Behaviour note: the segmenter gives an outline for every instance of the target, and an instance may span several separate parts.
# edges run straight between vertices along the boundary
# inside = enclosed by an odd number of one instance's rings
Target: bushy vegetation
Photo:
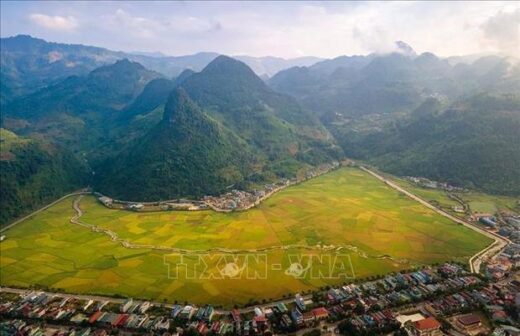
[[[1,147],[0,160],[0,225],[8,222],[62,196],[66,193],[86,185],[86,171],[84,166],[69,152],[59,147],[49,144],[21,138],[6,130],[0,128],[0,143]]]
[[[520,112],[520,99],[512,95],[492,95],[482,94],[458,102],[446,107],[432,99],[425,102],[408,117],[395,123],[388,125],[380,130],[361,133],[339,126],[334,131],[348,155],[370,161],[382,169],[395,174],[411,176],[424,176],[436,180],[449,182],[455,185],[476,188],[489,192],[516,195],[520,194]]]

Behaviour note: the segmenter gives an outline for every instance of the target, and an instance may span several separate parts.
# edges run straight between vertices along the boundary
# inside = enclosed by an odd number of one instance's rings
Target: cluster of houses
[[[435,189],[439,189],[444,190],[450,192],[465,192],[469,191],[467,189],[453,186],[445,182],[439,182],[435,181],[422,177],[412,177],[408,176],[404,178],[408,181],[411,182],[416,185],[424,188]]]
[[[506,220],[497,221],[498,224],[494,227],[494,231],[500,235],[508,238],[511,242],[497,255],[486,262],[485,272],[487,276],[496,280],[502,279],[511,273],[517,271],[520,267],[520,229],[516,223],[516,217],[506,217]]]
[[[94,195],[97,196],[99,202],[108,208],[119,209],[124,209],[134,211],[166,211],[175,210],[190,211],[207,210],[209,207],[205,202],[185,199],[180,199],[152,202],[130,202],[118,200],[115,200],[109,197],[96,192]]]
[[[229,212],[230,211],[241,210],[241,211],[249,209],[257,205],[265,199],[286,187],[297,184],[324,174],[332,170],[340,167],[340,163],[336,161],[335,162],[323,164],[315,168],[307,170],[303,176],[290,179],[282,178],[275,183],[265,184],[263,190],[258,190],[256,189],[250,192],[238,190],[233,190],[225,194],[218,196],[204,196],[203,200],[208,206],[217,211]]]
[[[281,180],[275,184],[269,185],[268,189],[266,185],[266,190],[253,190],[252,192],[248,192],[239,190],[232,190],[232,191],[219,196],[204,196],[203,200],[208,206],[217,211],[225,211],[246,210],[258,204],[275,190],[278,190],[288,185],[288,180]]]
[[[305,297],[298,294],[292,299],[263,306],[239,310],[235,308],[229,312],[217,311],[211,306],[174,305],[128,300],[116,304],[114,300],[101,301],[78,299],[40,292],[32,292],[22,295],[0,296],[0,327],[0,331],[5,330],[5,334],[38,335],[38,330],[47,335],[41,322],[48,322],[55,329],[57,324],[62,326],[55,335],[104,335],[115,330],[123,330],[138,334],[177,335],[189,330],[201,335],[213,334],[220,335],[232,334],[245,336],[264,335],[293,332],[300,329],[317,327],[321,321],[329,322],[340,321],[351,335],[374,333],[386,333],[399,329],[407,330],[412,335],[442,335],[440,319],[462,313],[466,314],[477,309],[488,315],[490,320],[506,325],[506,330],[514,330],[518,325],[511,313],[513,307],[520,308],[520,282],[515,278],[505,281],[487,283],[482,279],[465,271],[462,267],[454,264],[445,264],[435,268],[428,268],[408,273],[400,273],[365,283],[344,285]],[[477,330],[481,323],[481,318],[460,316],[452,319],[453,328],[460,330]],[[418,320],[403,319],[398,309],[411,306],[420,311]]]
[[[503,236],[508,238],[512,241],[520,245],[520,216],[504,215],[504,223],[501,224],[498,233]]]
[[[458,266],[448,264],[440,267],[436,270],[430,269],[404,274],[399,274],[359,285],[352,284],[329,290],[326,296],[332,311],[340,319],[346,316],[350,334],[361,334],[369,332],[388,332],[405,326],[397,321],[396,317],[392,312],[393,308],[425,301],[462,288],[481,285],[482,281],[476,277],[468,274]],[[354,316],[348,316],[352,312],[356,312]]]
[[[148,310],[154,306],[149,302],[134,302],[130,298],[118,307],[108,301],[78,300],[70,297],[62,298],[43,292],[31,292],[20,297],[19,300],[9,300],[0,303],[0,315],[15,318],[8,323],[4,323],[0,327],[4,329],[6,335],[14,334],[25,335],[49,335],[49,332],[39,325],[33,325],[26,323],[33,320],[45,321],[52,325],[61,325],[61,328],[51,327],[50,329],[56,329],[55,335],[105,335],[103,330],[120,329],[129,329],[167,332],[170,328],[170,319],[166,316],[153,316],[147,314]],[[10,333],[13,329],[17,332]]]
[[[518,267],[519,262],[518,258],[513,258],[517,260],[515,261],[511,260],[514,259],[505,255],[499,254],[501,255],[496,256],[489,261],[486,265],[485,271],[487,276],[497,280],[501,279],[508,275],[509,273],[515,266]]]

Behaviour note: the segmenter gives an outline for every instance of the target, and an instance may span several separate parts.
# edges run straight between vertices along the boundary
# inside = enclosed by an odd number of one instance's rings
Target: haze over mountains
[[[1,55],[1,66],[2,90],[1,101],[6,101],[14,97],[25,94],[48,85],[72,75],[83,75],[103,65],[107,65],[124,58],[137,62],[149,69],[159,72],[168,77],[176,77],[185,69],[199,71],[220,54],[212,52],[201,52],[193,55],[179,56],[168,56],[148,55],[144,53],[127,53],[96,47],[74,44],[55,43],[25,35],[0,39]],[[263,57],[237,56],[236,58],[246,63],[259,75],[271,76],[281,70],[294,66],[303,66],[310,65],[322,59],[315,57],[305,57],[293,59],[285,59],[277,57]]]
[[[347,56],[317,62],[315,58],[284,60],[274,58],[228,57],[207,52],[185,57],[162,57],[125,54],[94,47],[50,43],[25,36],[2,39],[1,61],[2,125],[2,143],[9,143],[9,150],[2,149],[2,178],[11,180],[12,188],[2,189],[1,206],[5,222],[66,191],[88,185],[110,196],[128,200],[155,200],[218,194],[231,187],[245,189],[283,177],[293,177],[300,169],[348,157],[363,160],[395,174],[422,176],[497,193],[520,195],[520,67],[516,59],[488,55],[471,63],[453,63],[429,53],[418,55],[406,43],[398,42],[394,53]],[[258,74],[273,75],[266,83]],[[17,189],[16,197],[7,192]]]

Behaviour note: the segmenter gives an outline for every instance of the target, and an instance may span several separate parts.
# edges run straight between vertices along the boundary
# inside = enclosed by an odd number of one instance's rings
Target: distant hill
[[[317,63],[312,66],[291,68],[278,73],[267,82],[273,89],[293,96],[306,108],[321,116],[338,114],[353,117],[371,114],[378,114],[413,111],[425,98],[434,97],[452,101],[484,91],[498,93],[520,91],[519,62],[502,57],[490,56],[481,58],[470,64],[460,63],[453,65],[447,60],[441,59],[431,53],[424,53],[417,56],[409,46],[401,44],[397,52],[386,54],[372,54],[365,56],[343,56]]]
[[[516,195],[520,195],[520,109],[520,96],[480,94],[457,102],[446,107],[435,99],[428,99],[409,116],[398,122],[391,123],[378,130],[362,131],[343,127],[331,128],[349,156],[369,161],[384,170],[397,175],[422,176],[441,181],[447,181],[454,185],[467,186],[493,193]]]
[[[62,44],[49,42],[26,35],[17,35],[19,36],[0,39],[1,80],[4,85],[9,88],[9,92],[2,90],[2,103],[8,102],[16,97],[29,93],[73,75],[84,75],[98,67],[106,64],[113,63],[117,60],[124,58],[124,54],[101,48],[79,45]]]
[[[124,59],[110,65],[103,66],[91,72],[86,76],[73,76],[14,101],[3,108],[3,121],[4,125],[22,134],[28,134],[43,136],[68,145],[75,150],[83,150],[90,149],[99,139],[105,137],[106,131],[110,129],[110,125],[107,121],[116,119],[128,103],[132,101],[140,94],[147,83],[161,75],[146,69],[140,64]]]
[[[209,52],[202,52],[191,55],[179,56],[166,56],[155,53],[128,53],[101,48],[76,44],[68,44],[49,42],[26,35],[19,35],[0,39],[0,47],[1,71],[0,76],[2,88],[0,98],[0,104],[5,104],[17,97],[33,92],[46,86],[51,85],[72,75],[82,76],[101,66],[111,64],[118,60],[125,59],[139,63],[149,69],[160,73],[168,77],[176,77],[185,69],[200,71],[220,54]],[[238,57],[248,64],[260,75],[266,74],[270,76],[281,70],[298,65],[311,65],[320,59],[312,57],[305,57],[288,60],[274,57],[262,57],[241,56]]]
[[[2,186],[0,190],[0,225],[4,224],[62,196],[66,193],[87,186],[87,171],[85,165],[79,162],[77,158],[61,146],[57,146],[41,140],[36,141],[31,139],[24,138],[4,129],[0,129],[0,178]]]
[[[311,56],[305,57],[301,57],[290,59],[286,59],[278,57],[268,56],[263,57],[241,56],[234,56],[232,57],[243,62],[249,66],[258,76],[264,75],[270,77],[274,75],[280,71],[293,67],[300,66],[311,66],[316,63],[323,60],[320,58]]]

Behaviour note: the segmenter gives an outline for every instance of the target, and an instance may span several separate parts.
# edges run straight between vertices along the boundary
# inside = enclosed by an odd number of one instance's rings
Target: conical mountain
[[[207,105],[222,109],[232,106],[250,106],[254,104],[259,104],[261,99],[265,94],[270,93],[270,90],[263,82],[246,64],[232,58],[225,56],[218,56],[203,69],[200,73],[194,74],[185,80],[182,85],[194,100],[203,105]]]
[[[243,177],[249,170],[251,159],[250,148],[230,131],[209,116],[195,103],[191,99],[183,89],[177,88],[170,95],[166,104],[162,121],[145,136],[120,154],[116,159],[106,163],[108,173],[104,174],[98,187],[100,191],[117,198],[129,200],[149,200],[170,199],[178,197],[198,197],[208,194],[217,194],[224,191],[227,186],[243,181]]]
[[[244,63],[226,56],[219,56],[209,64],[199,73],[194,74],[185,80],[181,85],[192,98],[210,114],[234,132],[252,146],[261,150],[269,161],[293,159],[305,152],[310,154],[309,148],[312,146],[327,150],[333,146],[328,133],[322,126],[319,121],[303,110],[293,98],[273,91]],[[331,153],[320,153],[320,157],[326,157]]]

